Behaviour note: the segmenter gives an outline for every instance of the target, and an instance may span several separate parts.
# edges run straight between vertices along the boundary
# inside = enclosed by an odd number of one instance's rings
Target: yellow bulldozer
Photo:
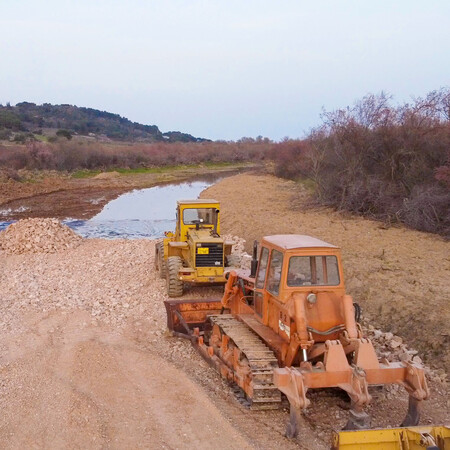
[[[370,418],[364,408],[372,401],[368,386],[395,383],[403,386],[409,394],[409,406],[401,427],[415,427],[419,422],[419,404],[430,396],[423,368],[414,362],[390,362],[378,359],[371,341],[363,335],[363,331],[357,320],[359,309],[350,296],[346,294],[340,248],[312,237],[300,235],[276,235],[263,238],[258,258],[255,243],[251,270],[240,269],[230,272],[222,300],[165,300],[168,328],[176,335],[188,337],[206,360],[224,377],[237,385],[244,391],[252,409],[274,409],[280,406],[283,393],[290,403],[290,416],[285,435],[293,438],[300,432],[301,412],[311,404],[306,393],[311,389],[328,388],[340,388],[348,394],[351,404],[346,431],[370,428]],[[342,439],[334,448],[373,448],[368,446],[344,446]],[[410,448],[381,446],[376,448]],[[349,443],[350,435],[344,435]]]
[[[233,266],[238,263],[235,256],[231,254],[233,242],[226,242],[220,235],[220,204],[217,200],[198,199],[196,200],[181,200],[177,201],[176,218],[176,228],[174,233],[170,231],[165,232],[165,237],[156,243],[155,252],[155,267],[162,278],[166,278],[167,290],[169,297],[178,297],[182,295],[186,283],[204,285],[225,284],[225,266]]]

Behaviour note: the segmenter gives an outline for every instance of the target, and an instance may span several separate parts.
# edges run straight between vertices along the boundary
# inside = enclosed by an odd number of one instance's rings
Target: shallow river
[[[98,238],[126,238],[130,239],[143,238],[154,238],[161,237],[166,230],[174,230],[175,224],[176,202],[183,199],[196,199],[203,190],[219,180],[215,179],[207,181],[196,181],[173,184],[167,184],[146,189],[136,190],[122,195],[105,205],[102,211],[90,220],[77,220],[69,218],[62,221],[83,237]],[[12,222],[0,222],[0,230],[5,228]]]

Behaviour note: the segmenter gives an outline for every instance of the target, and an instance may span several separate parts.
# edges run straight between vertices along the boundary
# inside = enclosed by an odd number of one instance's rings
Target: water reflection
[[[0,231],[1,231],[7,228],[10,224],[14,223],[14,221],[7,221],[3,222],[0,222]]]
[[[214,173],[204,174],[189,182],[168,184],[137,190],[124,194],[105,205],[102,211],[90,220],[66,219],[62,221],[83,237],[94,238],[126,238],[130,239],[143,238],[148,238],[152,239],[161,237],[166,230],[175,230],[175,212],[177,200],[188,199],[196,199],[203,190],[226,177],[240,172],[236,170],[231,170],[220,174]],[[10,221],[0,221],[0,232],[16,220]]]
[[[197,181],[178,184],[170,184],[129,192],[108,203],[99,214],[87,221],[67,219],[64,222],[78,233],[84,237],[117,238],[154,238],[161,237],[166,230],[175,230],[175,212],[177,200],[198,198],[199,194],[214,182],[210,181]]]

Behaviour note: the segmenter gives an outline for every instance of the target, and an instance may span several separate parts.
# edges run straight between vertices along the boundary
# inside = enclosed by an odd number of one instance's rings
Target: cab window
[[[262,248],[260,259],[258,272],[255,286],[258,290],[264,288],[264,286],[266,275],[268,260],[269,254],[269,250],[266,248]]]
[[[329,255],[327,256],[294,256],[290,258],[287,281],[287,285],[291,287],[304,286],[319,286],[321,285],[336,286],[340,284],[337,256]]]
[[[281,278],[281,274],[283,261],[283,254],[277,250],[273,250],[271,255],[267,283],[267,290],[274,295],[279,295],[279,290]]]
[[[183,210],[183,222],[185,225],[189,225],[197,223],[201,223],[211,225],[214,223],[214,218],[215,208],[187,208]]]

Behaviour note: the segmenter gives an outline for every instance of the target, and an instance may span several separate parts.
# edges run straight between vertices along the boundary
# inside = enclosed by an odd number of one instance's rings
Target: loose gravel
[[[15,255],[35,253],[54,253],[63,251],[69,248],[76,248],[81,242],[81,237],[74,232],[68,227],[64,225],[57,219],[50,219],[30,218],[21,220],[8,226],[0,235],[0,249],[4,251],[7,255]]]

